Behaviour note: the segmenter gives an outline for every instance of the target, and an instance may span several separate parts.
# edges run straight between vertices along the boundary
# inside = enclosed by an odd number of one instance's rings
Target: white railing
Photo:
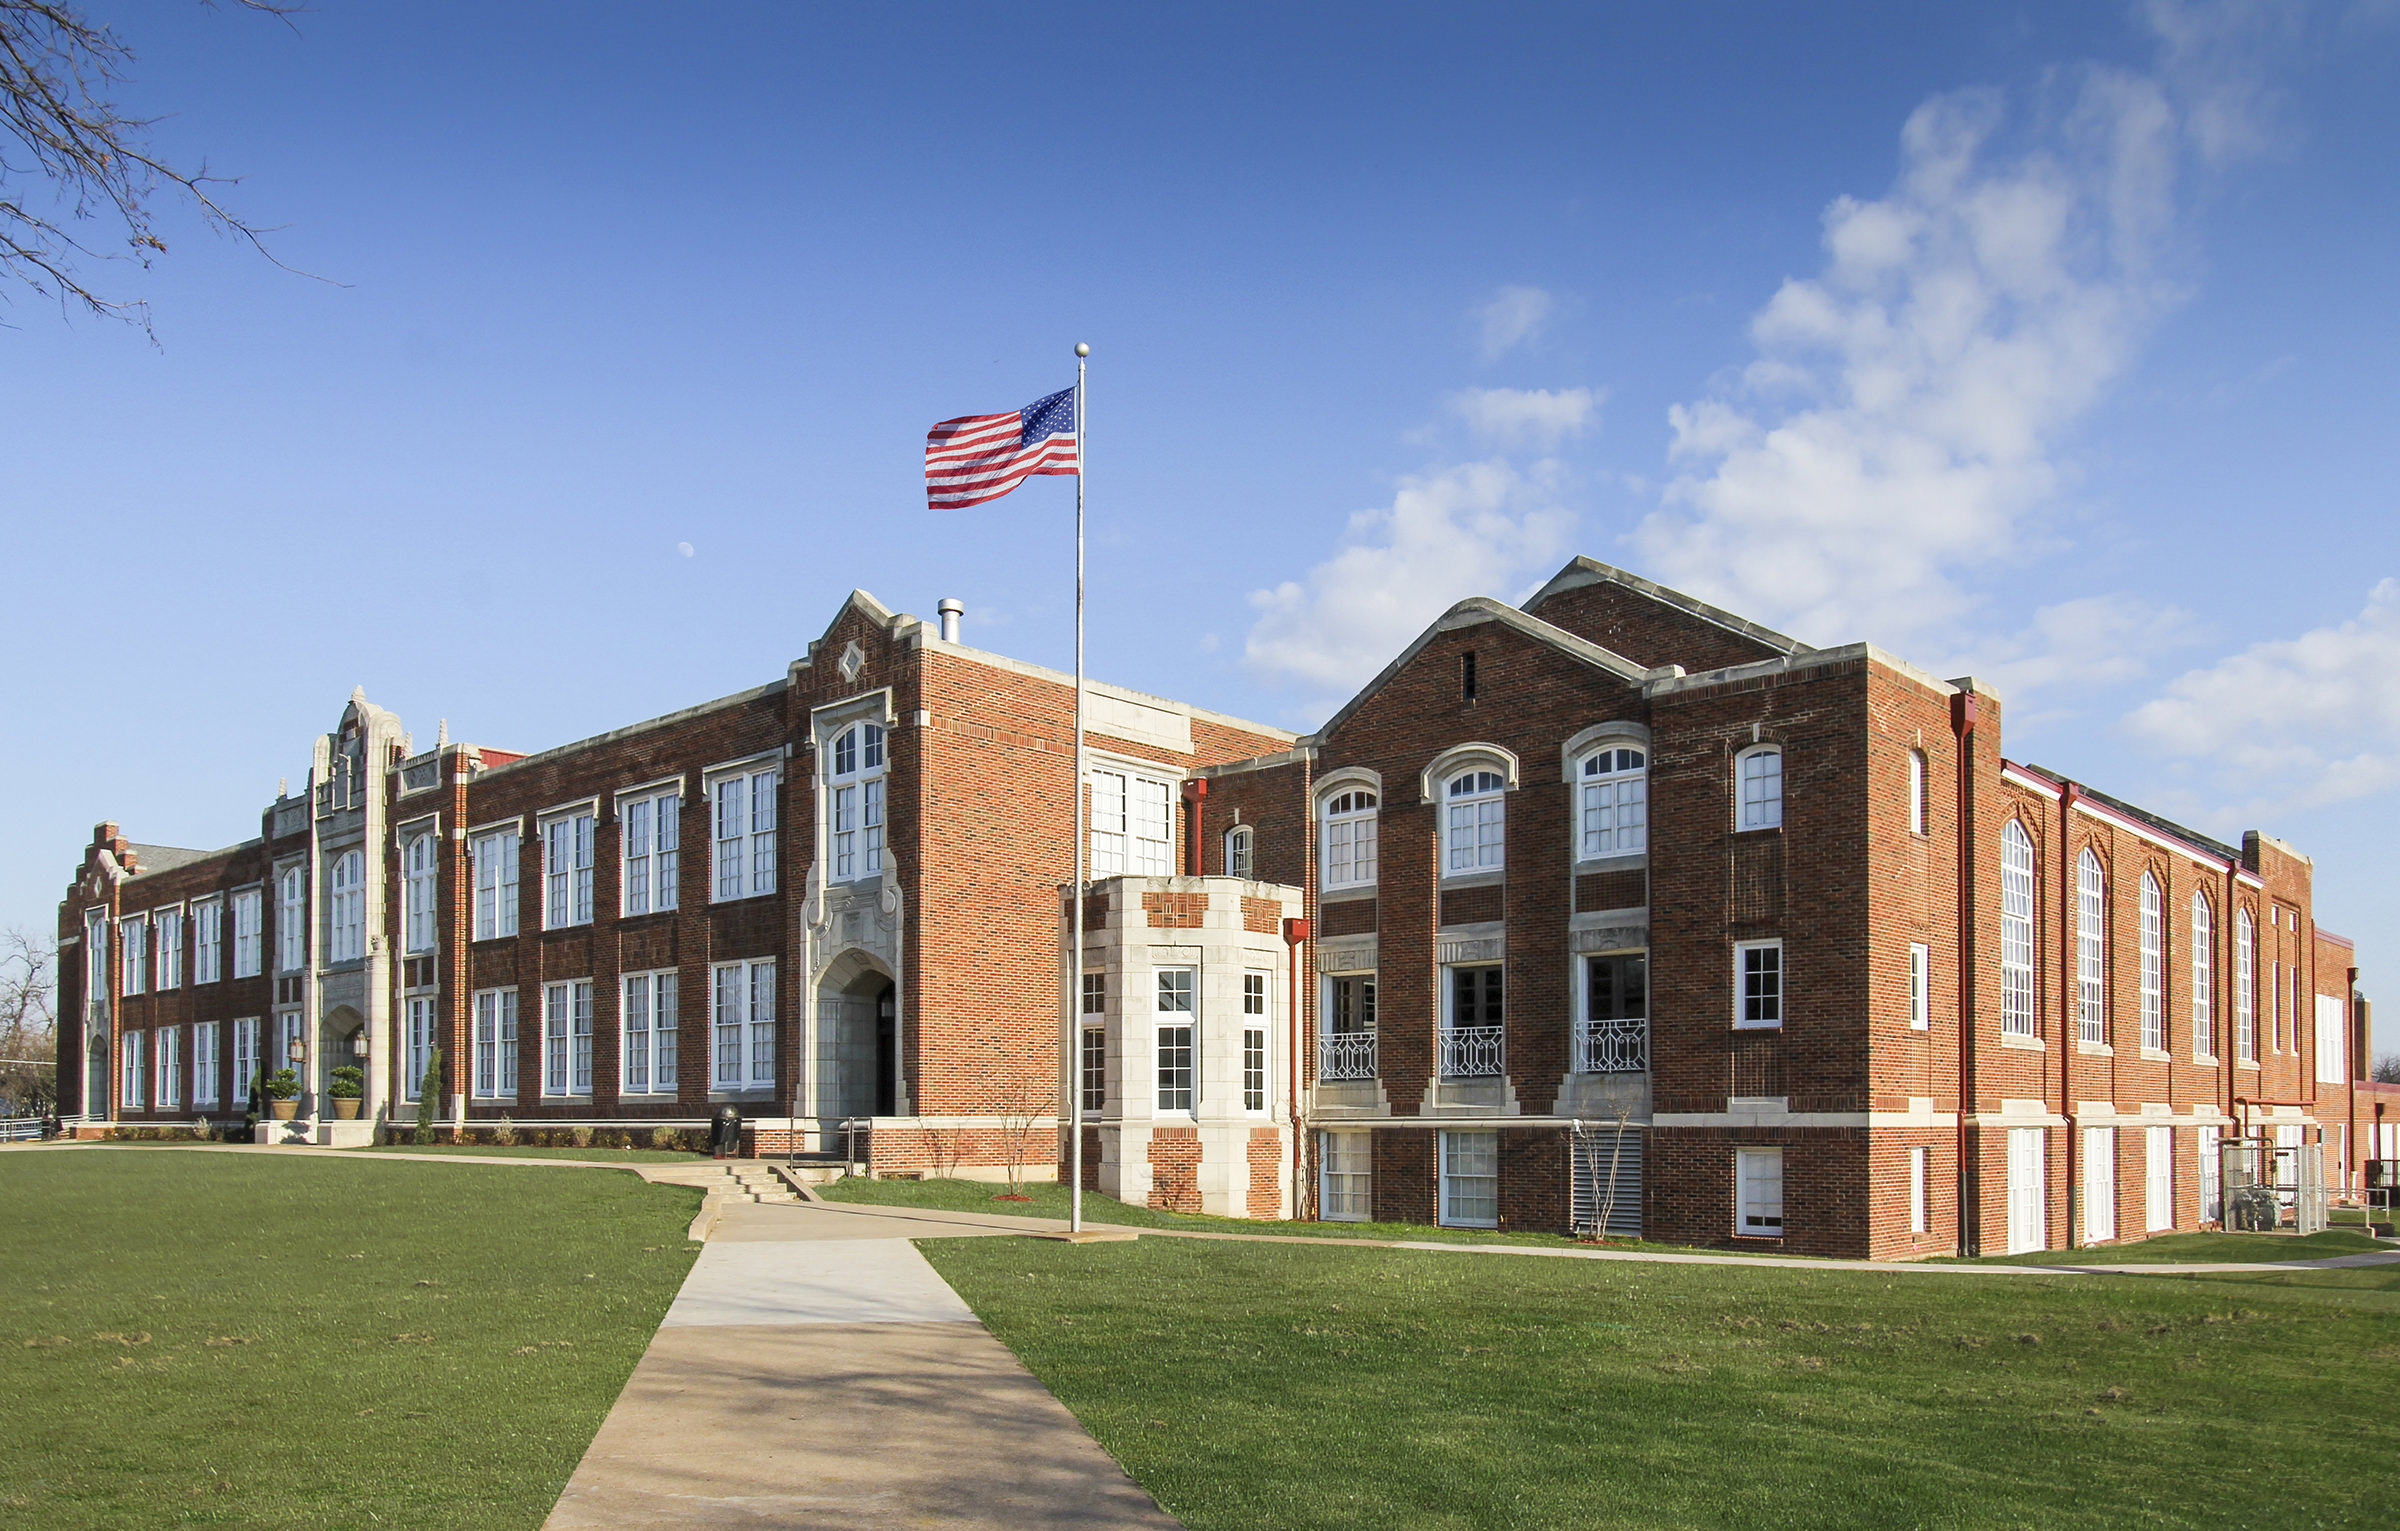
[[[1377,1033],[1368,1031],[1322,1035],[1320,1039],[1320,1062],[1318,1078],[1325,1081],[1370,1080],[1378,1076]]]
[[[1478,1077],[1499,1075],[1504,1072],[1504,1029],[1500,1027],[1446,1028],[1438,1033],[1439,1074],[1444,1077]]]
[[[1646,1018],[1581,1020],[1574,1023],[1574,1068],[1579,1073],[1645,1072],[1648,1067]]]

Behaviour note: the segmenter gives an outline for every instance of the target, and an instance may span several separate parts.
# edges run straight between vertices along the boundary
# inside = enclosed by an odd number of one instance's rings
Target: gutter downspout
[[[1292,1093],[1294,1179],[1292,1207],[1296,1222],[1310,1202],[1305,1160],[1306,1129],[1303,1108],[1303,1047],[1306,1035],[1301,1000],[1304,993],[1301,982],[1305,942],[1312,929],[1317,890],[1315,856],[1317,821],[1313,802],[1313,753],[1302,757],[1303,918],[1296,942],[1288,925],[1287,940],[1293,964],[1291,980],[1293,999],[1289,1021],[1291,1040],[1289,1052]]]
[[[1205,875],[1204,858],[1204,802],[1208,789],[1207,778],[1195,778],[1188,782],[1190,805],[1191,839],[1190,874],[1196,877]]]
[[[2354,966],[2346,969],[2347,979],[2343,1010],[2344,1020],[2341,1041],[2347,1102],[2344,1181],[2352,1190],[2363,1191],[2363,1185],[2351,1186],[2352,1166],[2358,1159],[2356,1055],[2350,1038],[2356,1028],[2354,1016],[2358,969]]]
[[[2061,784],[2061,839],[2058,854],[2061,877],[2061,973],[2064,981],[2061,1023],[2059,1034],[2061,1112],[2066,1124],[2066,1241],[2062,1247],[2072,1249],[2080,1246],[2077,1220],[2080,1209],[2079,1184],[2079,1133],[2070,1079],[2074,1049],[2069,1044],[2069,1017],[2073,1015],[2075,1040],[2080,1042],[2080,1020],[2075,1003],[2079,998],[2079,953],[2076,943],[2075,858],[2072,851],[2072,811],[2081,791],[2072,781]]]
[[[1980,702],[1974,692],[1960,691],[1951,697],[1951,720],[1956,747],[1956,798],[1958,1015],[1956,1041],[1958,1080],[1955,1116],[1956,1232],[1959,1255],[1967,1258],[1980,1252],[1980,1174],[1969,1172],[1969,1116],[1973,1108],[1973,1043],[1976,1021],[1973,948],[1974,901],[1971,755]],[[1974,1235],[1970,1238],[1969,1207],[1975,1209]]]
[[[2239,965],[2238,863],[2229,860],[2226,869],[2222,946],[2225,956],[2222,1013],[2226,1035],[2219,1039],[2219,1064],[2224,1076],[2225,1116],[2237,1129],[2237,1138],[2242,1135],[2240,1122],[2234,1117],[2235,1091],[2240,1044],[2238,1007],[2234,991]],[[2253,929],[2252,967],[2254,976],[2256,961],[2255,934]],[[2252,1025],[2255,1038],[2256,1014],[2253,1008]]]

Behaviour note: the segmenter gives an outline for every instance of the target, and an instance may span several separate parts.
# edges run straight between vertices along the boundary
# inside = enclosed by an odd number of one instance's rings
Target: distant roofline
[[[2159,833],[2238,869],[2246,865],[2240,851],[2220,841],[2049,768],[2027,762],[2003,762],[2043,779],[2058,789],[2072,782],[2079,795],[2096,801]]]
[[[1579,554],[1523,604],[1528,614],[1553,595],[1599,583],[1617,584],[1788,655],[1809,652],[1812,646],[1651,580]]]

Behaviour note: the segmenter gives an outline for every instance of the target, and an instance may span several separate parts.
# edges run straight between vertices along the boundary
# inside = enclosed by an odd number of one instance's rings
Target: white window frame
[[[1175,806],[1179,783],[1152,769],[1147,772],[1128,763],[1111,762],[1091,767],[1087,778],[1090,804],[1090,865],[1093,878],[1117,875],[1166,876],[1175,874]]]
[[[155,1029],[153,1045],[156,1087],[153,1109],[161,1111],[178,1111],[183,1103],[181,1026],[165,1026]]]
[[[748,959],[711,965],[711,1044],[710,1089],[721,1094],[772,1094],[775,1086],[775,1033],[777,964],[774,959]]]
[[[1380,789],[1373,785],[1343,784],[1339,790],[1321,796],[1320,825],[1320,886],[1329,889],[1374,887],[1378,880]]]
[[[1273,975],[1263,970],[1246,970],[1243,975],[1242,1010],[1243,1019],[1242,1055],[1242,1105],[1245,1113],[1265,1114],[1271,1101],[1272,1057],[1270,1046]]]
[[[1930,970],[1930,947],[1923,943],[1911,943],[1907,950],[1907,1012],[1909,1029],[1922,1031],[1929,1030],[1930,1020],[1929,986]]]
[[[543,985],[543,1035],[541,1095],[544,1099],[590,1099],[594,1092],[593,984],[590,978],[546,981]]]
[[[307,869],[303,863],[293,863],[277,872],[277,969],[279,973],[296,973],[306,967],[309,924],[307,909]]]
[[[830,882],[849,883],[880,876],[884,868],[887,820],[888,736],[881,721],[862,719],[845,724],[819,749],[824,762]]]
[[[1781,1147],[1743,1147],[1734,1148],[1735,1203],[1733,1229],[1737,1237],[1778,1238],[1785,1236],[1784,1151]]]
[[[2043,1127],[2007,1127],[2005,1170],[2005,1206],[2006,1254],[2037,1252],[2048,1247],[2047,1214],[2046,1139]]]
[[[327,927],[327,962],[334,963],[364,960],[366,927],[365,854],[362,846],[334,853],[328,870]]]
[[[520,1000],[518,988],[512,986],[476,991],[473,997],[472,1045],[474,1056],[470,1088],[476,1100],[514,1102],[518,1093]]]
[[[1157,1115],[1196,1115],[1200,1099],[1199,1000],[1199,971],[1189,966],[1154,969],[1155,1095]]]
[[[2166,956],[2164,929],[2164,894],[2154,875],[2146,870],[2139,883],[2139,972],[2141,1047],[2146,1053],[2164,1053],[2167,1049],[2164,983]]]
[[[2222,1129],[2214,1124],[2195,1128],[2196,1216],[2203,1221],[2221,1221],[2223,1215],[2222,1196]]]
[[[1087,1024],[1080,1027],[1080,1085],[1083,1109],[1087,1113],[1104,1112],[1107,1104],[1108,1090],[1106,1033],[1104,1026]]]
[[[403,953],[409,955],[430,953],[437,950],[439,849],[440,839],[437,827],[427,826],[403,837],[402,849],[403,883]]]
[[[2100,1046],[2108,1044],[2106,933],[2106,873],[2094,851],[2087,846],[2078,855],[2076,865],[2076,957],[2078,1042],[2084,1046]]]
[[[1437,1135],[1437,1222],[1444,1227],[1497,1228],[1500,1222],[1499,1134],[1496,1130],[1438,1130]]]
[[[2036,862],[2031,838],[2020,821],[2012,818],[2002,831],[2000,935],[2001,980],[2001,1034],[2030,1039],[2039,1035],[2035,998],[2035,949],[2033,937],[2035,908]]]
[[[2115,1128],[2106,1126],[2082,1127],[2083,1210],[2083,1240],[2087,1243],[2111,1242],[2117,1237],[2115,1138]]]
[[[2237,909],[2235,925],[2236,942],[2234,983],[2236,1063],[2254,1065],[2258,1062],[2255,988],[2256,948],[2255,923],[2248,908]]]
[[[277,1051],[274,1067],[278,1069],[289,1068],[302,1076],[302,1084],[306,1084],[306,1059],[295,1055],[294,1048],[303,1043],[306,1029],[302,1013],[294,1008],[276,1012],[278,1025],[275,1037]]]
[[[127,1110],[145,1110],[144,1031],[127,1029],[120,1037],[121,1071],[119,1098],[119,1108]]]
[[[245,1101],[263,1073],[260,1051],[261,1039],[261,1022],[259,1017],[244,1017],[233,1020],[233,1067],[232,1084],[234,1101]]]
[[[1929,1203],[1930,1149],[1923,1146],[1912,1146],[1907,1150],[1909,1175],[1909,1230],[1914,1236],[1929,1233]]]
[[[1785,764],[1783,746],[1779,743],[1754,745],[1741,751],[1734,759],[1735,803],[1735,830],[1739,832],[1780,828],[1783,824]]]
[[[620,1094],[672,1098],[679,1094],[680,971],[676,967],[625,973],[621,978],[620,1029]]]
[[[221,895],[194,900],[191,906],[191,950],[192,982],[196,985],[216,983],[222,980],[224,947],[223,926],[224,902]]]
[[[95,1027],[105,1026],[105,1020],[97,1013],[105,1006],[110,993],[110,943],[107,911],[99,907],[89,907],[83,912],[83,931],[85,980],[84,997],[86,1012]]]
[[[1644,742],[1619,738],[1608,740],[1581,754],[1575,763],[1576,860],[1587,861],[1622,855],[1644,854],[1647,850],[1647,790],[1650,749]]]
[[[219,1079],[221,1068],[221,1023],[214,1021],[196,1022],[192,1028],[192,1081],[191,1100],[195,1109],[214,1108],[220,1105]]]
[[[1366,1222],[1372,1217],[1372,1132],[1362,1130],[1326,1130],[1319,1134],[1319,1217],[1325,1222]]]
[[[149,920],[145,914],[121,917],[119,929],[121,993],[128,998],[148,992],[148,964]]]
[[[705,773],[711,828],[711,902],[720,903],[773,894],[777,888],[777,839],[780,816],[779,790],[782,773],[781,759],[764,759]]]
[[[595,912],[597,822],[596,805],[584,804],[542,816],[538,821],[543,861],[543,930],[572,928],[592,924]]]
[[[1732,966],[1733,984],[1733,1025],[1735,1029],[1781,1029],[1788,1019],[1790,987],[1783,939],[1775,939],[1734,942]],[[1772,995],[1766,993],[1766,984],[1758,984],[1754,993],[1752,979],[1766,977],[1770,968],[1774,979]],[[1751,953],[1773,953],[1773,963],[1754,964],[1749,960]],[[1773,1009],[1773,1018],[1751,1018],[1753,1010]]]
[[[184,912],[181,905],[152,910],[152,921],[156,936],[155,969],[153,976],[153,991],[161,994],[181,989],[184,985],[183,946]]]
[[[422,1078],[430,1066],[438,1020],[436,997],[431,995],[408,996],[404,1003],[405,1034],[400,1095],[404,1101],[419,1101]]]
[[[2350,1006],[2348,1000],[2340,996],[2318,994],[2313,996],[2315,1078],[2320,1084],[2341,1085],[2348,1081],[2349,1025]],[[2340,1163],[2349,1163],[2346,1157]]]
[[[521,931],[521,898],[520,889],[522,841],[521,824],[513,823],[471,832],[470,844],[474,887],[473,941],[513,938]]]
[[[1255,878],[1255,839],[1253,826],[1238,825],[1224,832],[1223,843],[1225,875],[1247,880]]]
[[[1928,763],[1926,753],[1920,749],[1912,748],[1907,752],[1908,778],[1908,820],[1910,832],[1921,836],[1928,833]]]
[[[620,890],[621,915],[631,917],[675,910],[679,905],[682,782],[680,777],[670,784],[640,788],[617,797],[621,865]]]
[[[1508,776],[1486,764],[1472,763],[1448,775],[1441,784],[1441,875],[1444,879],[1503,871],[1505,867]]]
[[[2174,1183],[2173,1147],[2174,1129],[2168,1125],[2154,1125],[2145,1128],[2145,1233],[2157,1233],[2171,1230],[2174,1225],[2173,1199]]]
[[[233,949],[232,976],[236,979],[255,978],[261,976],[263,965],[263,888],[253,887],[237,890],[231,897],[233,917]]]

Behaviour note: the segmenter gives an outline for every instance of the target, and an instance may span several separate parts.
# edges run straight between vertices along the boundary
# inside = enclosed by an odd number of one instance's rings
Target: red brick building
[[[416,752],[393,717],[356,696],[316,749],[307,786],[264,810],[258,839],[210,854],[134,844],[103,824],[62,907],[62,1092],[94,1124],[240,1116],[252,1073],[301,1055],[304,1130],[326,1140],[411,1118],[436,1051],[439,1120],[471,1126],[694,1124],[727,1100],[743,1108],[761,1145],[824,1147],[859,1120],[878,1168],[981,1167],[1050,1153],[1065,1088],[1093,1102],[1087,1173],[1159,1201],[1225,1210],[1615,1233],[1874,1258],[2101,1243],[2222,1215],[2228,1142],[2259,1141],[2262,1178],[2352,1186],[2385,1118],[2362,1088],[2368,1021],[2348,943],[2315,925],[2309,860],[2263,834],[2232,848],[2002,753],[2000,700],[1970,679],[1942,681],[1866,644],[1815,649],[1616,569],[1578,558],[1520,609],[1480,598],[1455,606],[1307,738],[1104,685],[1091,688],[1093,865],[1103,935],[1091,939],[1107,1050],[1069,1075],[1066,1042],[1101,1012],[1065,993],[1058,891],[1069,876],[1072,678],[975,650],[858,592],[784,678],[746,693],[530,756],[446,741]],[[328,1067],[355,1059],[369,1080],[359,1126],[323,1119]],[[1195,1023],[1164,1014],[1172,995],[1246,994],[1257,976],[1261,1007]]]

